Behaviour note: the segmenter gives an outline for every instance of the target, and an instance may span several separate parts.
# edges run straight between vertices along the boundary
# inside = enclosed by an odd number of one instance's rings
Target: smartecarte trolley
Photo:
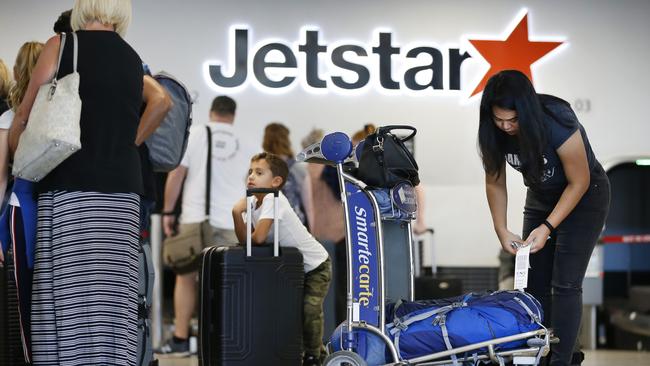
[[[339,328],[339,344],[329,345],[330,354],[325,361],[326,366],[342,365],[361,366],[370,364],[403,365],[470,365],[492,363],[503,365],[508,361],[518,365],[537,365],[541,357],[548,353],[551,336],[550,330],[541,329],[451,349],[411,359],[402,359],[386,327],[385,304],[402,299],[413,300],[414,274],[411,229],[411,221],[415,216],[416,205],[414,188],[408,184],[401,184],[380,196],[355,176],[353,147],[348,136],[339,131],[325,136],[322,141],[308,147],[298,155],[298,160],[335,166],[337,170],[346,225],[347,285],[347,319]],[[371,335],[385,343],[386,362],[378,363],[364,359],[357,348],[360,334]],[[519,349],[499,351],[499,345],[517,340],[526,340],[526,346]],[[385,210],[385,202],[379,202],[377,198],[388,197],[393,206],[392,210],[401,209],[401,215],[392,215]]]

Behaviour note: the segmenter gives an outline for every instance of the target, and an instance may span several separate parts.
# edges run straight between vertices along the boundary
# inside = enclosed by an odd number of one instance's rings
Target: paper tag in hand
[[[515,263],[514,286],[515,290],[524,290],[527,286],[528,275],[529,265],[529,260],[531,245],[527,245],[529,246],[522,247],[517,250]]]

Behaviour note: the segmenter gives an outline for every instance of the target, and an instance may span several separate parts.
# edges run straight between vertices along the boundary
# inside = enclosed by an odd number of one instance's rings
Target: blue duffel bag
[[[473,293],[458,297],[445,299],[424,301],[402,301],[386,306],[386,328],[392,339],[398,352],[403,359],[409,359],[498,338],[529,332],[542,328],[543,311],[541,305],[533,296],[522,291],[499,291],[479,294]],[[513,349],[525,345],[526,339],[497,345],[494,350],[504,350]]]

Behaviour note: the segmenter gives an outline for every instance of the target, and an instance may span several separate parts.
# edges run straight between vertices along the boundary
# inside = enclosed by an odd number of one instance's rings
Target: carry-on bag
[[[279,248],[278,220],[274,219],[274,245],[251,246],[251,206],[254,193],[274,193],[275,217],[278,211],[278,191],[265,189],[247,190],[247,247],[213,247],[205,249],[200,274],[200,314],[199,364],[204,366],[241,365],[302,365],[302,337],[303,287],[304,275],[302,255],[296,248],[290,247]]]

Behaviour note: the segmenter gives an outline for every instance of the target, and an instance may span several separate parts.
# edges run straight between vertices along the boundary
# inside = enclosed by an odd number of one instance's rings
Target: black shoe
[[[303,361],[302,365],[305,366],[321,366],[321,362],[319,358],[319,357],[309,354],[305,354],[304,358],[303,356]]]
[[[190,356],[189,339],[182,342],[177,342],[172,338],[166,343],[158,349],[154,350],[154,353],[162,357],[186,357]]]
[[[578,351],[573,353],[570,365],[581,365],[585,358],[585,356],[583,352],[582,351]]]

